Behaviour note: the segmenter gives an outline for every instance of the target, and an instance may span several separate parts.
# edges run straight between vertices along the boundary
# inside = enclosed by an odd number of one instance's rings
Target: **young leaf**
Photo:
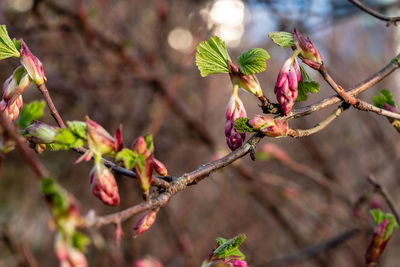
[[[76,121],[68,121],[67,124],[68,128],[64,128],[58,129],[55,138],[55,142],[49,147],[53,150],[65,149],[65,150],[82,146],[87,143],[86,129],[86,125],[84,122]]]
[[[205,41],[201,42],[197,47],[196,60],[196,64],[200,71],[201,76],[204,77],[210,74],[225,73],[229,73],[228,63],[227,62],[230,58],[226,49],[225,44],[219,37],[215,36],[210,38],[207,42]]]
[[[374,105],[380,108],[384,108],[384,104],[386,103],[394,107],[396,107],[396,105],[393,99],[393,95],[392,94],[389,90],[385,89],[380,91],[378,96],[375,96],[372,98]]]
[[[43,114],[45,106],[46,105],[44,101],[34,101],[28,104],[23,104],[22,108],[21,108],[19,116],[16,123],[19,127],[24,128],[28,127],[31,123],[31,122],[40,118]]]
[[[86,141],[87,139],[86,127],[86,123],[81,121],[68,121],[67,124],[68,128],[70,129],[73,134]]]
[[[85,252],[86,250],[87,245],[90,243],[90,239],[85,235],[79,232],[75,231],[72,235],[72,246],[82,252]]]
[[[301,80],[298,85],[298,95],[296,101],[298,102],[303,101],[308,99],[308,93],[315,93],[319,92],[320,88],[320,85],[316,82],[311,79],[303,67],[300,65],[301,76]]]
[[[270,57],[267,51],[263,49],[259,48],[253,48],[241,54],[237,59],[241,72],[247,75],[250,75],[262,72],[266,69],[266,63],[265,61],[270,58]]]
[[[124,163],[125,168],[129,170],[133,169],[137,156],[132,150],[125,148],[118,152],[115,158],[116,161],[123,161]]]
[[[239,247],[244,241],[246,237],[244,234],[238,236],[226,241],[219,246],[219,247],[214,250],[213,256],[220,258],[220,259],[224,259],[230,256],[235,256],[240,259],[244,260],[245,258],[244,254],[238,249]],[[222,239],[224,238],[218,238],[217,241],[219,243],[224,240]]]
[[[148,150],[152,152],[154,149],[153,137],[152,134],[149,134],[145,136],[144,137],[146,144]]]
[[[19,50],[17,49],[16,45],[18,45],[18,43],[11,40],[9,36],[5,25],[0,25],[0,60],[11,57],[15,57],[19,58],[20,56]]]
[[[272,40],[275,43],[280,46],[285,48],[290,47],[294,45],[293,36],[293,34],[288,32],[272,32],[268,33],[268,35]]]
[[[56,217],[68,211],[69,203],[67,194],[65,190],[57,183],[51,178],[43,178],[41,184],[41,186],[42,192],[52,205],[53,210],[54,214]]]
[[[393,214],[389,213],[383,213],[381,210],[377,209],[372,209],[371,208],[370,213],[372,216],[376,225],[377,225],[383,221],[383,220],[387,219],[389,222],[386,228],[386,231],[384,237],[384,241],[386,241],[390,236],[395,228],[398,228],[399,226]]]
[[[255,130],[248,124],[249,120],[250,119],[241,117],[235,120],[234,125],[235,130],[239,133],[253,132]]]

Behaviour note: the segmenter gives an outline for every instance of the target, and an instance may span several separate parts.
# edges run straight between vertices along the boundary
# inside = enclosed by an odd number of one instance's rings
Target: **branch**
[[[394,215],[398,224],[400,225],[400,217],[394,204],[394,202],[392,198],[389,194],[386,188],[376,181],[375,177],[372,174],[367,177],[367,181],[374,187],[375,191],[376,192],[377,192],[384,198],[390,209]]]
[[[351,3],[363,11],[380,20],[389,22],[387,23],[387,27],[388,26],[393,23],[396,27],[397,26],[396,24],[399,20],[400,22],[400,17],[398,16],[393,17],[384,15],[372,9],[367,7],[358,0],[349,0],[350,4]]]
[[[183,190],[188,186],[199,182],[203,179],[207,177],[212,173],[228,165],[247,154],[251,151],[254,150],[259,141],[264,137],[260,134],[255,134],[241,147],[222,158],[207,164],[200,165],[197,169],[189,173],[184,174],[171,183],[170,187],[164,192],[146,202],[134,206],[122,211],[102,217],[94,217],[87,216],[84,224],[88,227],[100,227],[112,223],[118,223],[126,220],[132,216],[144,211],[158,208],[167,204],[171,197]]]

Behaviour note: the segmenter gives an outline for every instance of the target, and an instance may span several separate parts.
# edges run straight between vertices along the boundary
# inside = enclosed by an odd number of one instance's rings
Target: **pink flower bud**
[[[115,179],[113,175],[109,169],[100,161],[95,161],[95,165],[91,171],[89,175],[90,175],[90,182],[92,186],[92,191],[94,195],[98,198],[105,204],[112,206],[116,206],[119,204],[120,200],[118,189]]]
[[[36,144],[48,144],[53,142],[56,135],[56,130],[57,128],[47,124],[39,121],[35,121],[35,122],[26,128],[24,132],[24,136],[29,138],[29,141]]]
[[[155,220],[157,215],[158,210],[152,210],[144,215],[138,222],[133,229],[136,230],[136,231],[133,237],[135,238],[139,235],[146,231],[151,227]]]
[[[162,176],[168,176],[168,172],[166,166],[160,161],[153,157],[153,166],[157,173],[158,173]]]
[[[229,261],[228,264],[229,267],[248,267],[247,263],[243,260],[239,259],[233,259]]]
[[[20,44],[21,46],[20,51],[21,59],[21,64],[24,66],[30,77],[34,82],[37,86],[39,86],[43,84],[43,83],[47,81],[42,64],[38,58],[32,54],[25,42],[22,40],[20,40]]]
[[[239,68],[230,61],[228,61],[229,73],[231,80],[231,81],[233,85],[237,85],[241,88],[249,92],[258,97],[261,97],[263,94],[261,87],[258,80],[254,74],[252,75],[246,75],[241,72]]]
[[[153,164],[153,160],[152,156],[150,156],[145,159],[143,163],[139,163],[135,165],[135,169],[134,170],[141,187],[146,197],[148,194],[151,183],[152,177]]]
[[[114,150],[117,152],[121,150],[122,150],[123,146],[123,142],[122,129],[122,123],[117,129],[114,134],[115,143],[114,144]]]
[[[253,127],[256,131],[257,130],[270,137],[282,137],[287,135],[288,129],[288,122],[283,122],[280,120],[276,120],[270,117],[266,117],[261,115],[257,115],[257,116],[253,118],[249,121],[249,125]]]
[[[231,97],[229,101],[227,106],[225,131],[226,141],[228,146],[232,151],[242,146],[243,142],[245,138],[245,133],[239,133],[235,130],[234,125],[235,120],[241,117],[247,117],[246,111],[244,106],[242,102],[235,92]]]
[[[297,98],[298,93],[297,89],[301,76],[298,64],[296,58],[289,58],[284,64],[278,75],[277,81],[275,85],[274,91],[277,99],[280,105],[282,111],[284,115],[288,115],[292,109],[293,106]]]
[[[141,154],[146,156],[147,157],[149,156],[151,152],[148,150],[146,142],[143,136],[140,136],[136,138],[132,144],[132,151],[138,154]]]
[[[161,263],[157,260],[153,258],[147,258],[145,259],[140,259],[135,261],[133,265],[133,267],[163,267]]]
[[[366,263],[368,264],[376,262],[376,261],[380,256],[385,248],[388,241],[389,241],[390,237],[386,240],[384,240],[386,229],[388,225],[389,221],[387,218],[380,223],[376,226],[373,234],[369,242],[365,255]]]
[[[90,150],[96,154],[100,155],[107,154],[111,154],[116,151],[115,150],[116,146],[116,142],[114,138],[101,126],[95,122],[89,119],[89,117],[86,117],[86,124],[88,144]]]
[[[309,37],[305,38],[298,32],[296,28],[294,28],[293,36],[294,44],[293,49],[296,50],[296,49],[300,51],[299,57],[301,58],[304,63],[313,68],[318,70],[322,64],[322,59],[320,54],[311,41]]]

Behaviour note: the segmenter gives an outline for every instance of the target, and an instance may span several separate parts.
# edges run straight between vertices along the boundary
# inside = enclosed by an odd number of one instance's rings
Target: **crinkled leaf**
[[[43,114],[45,106],[46,105],[44,101],[34,101],[28,104],[24,104],[20,111],[20,113],[16,123],[19,127],[24,128],[28,127],[30,125],[32,121],[39,119]]]
[[[132,150],[125,148],[118,152],[115,158],[116,161],[123,161],[125,168],[130,170],[134,167],[137,156]]]
[[[17,49],[16,45],[18,45],[18,41],[13,42],[10,38],[9,36],[5,25],[0,25],[0,60],[11,57],[15,57],[19,58],[20,56],[19,49]]]
[[[250,75],[262,72],[266,69],[266,60],[270,58],[270,57],[267,51],[263,49],[259,48],[253,48],[241,54],[237,59],[241,72],[247,75]]]
[[[82,121],[68,121],[67,124],[68,128],[70,129],[73,134],[86,141],[87,140],[86,123]]]
[[[202,41],[197,47],[196,60],[196,64],[200,71],[201,76],[204,77],[210,74],[225,73],[229,72],[228,64],[227,62],[230,58],[226,49],[225,44],[219,37],[215,36],[206,41]]]
[[[85,252],[86,250],[87,245],[90,243],[90,239],[85,235],[79,232],[75,231],[72,236],[72,246],[77,249],[81,251],[81,252]]]
[[[393,95],[392,94],[389,90],[385,89],[379,92],[378,96],[375,96],[372,98],[374,105],[380,108],[384,108],[384,104],[386,103],[394,107],[396,107],[396,105],[393,99]]]
[[[218,248],[217,247],[212,255],[221,259],[225,259],[227,257],[232,256],[236,256],[240,259],[244,260],[245,258],[244,254],[238,249],[239,247],[244,241],[246,237],[244,234],[243,234],[228,240],[227,240],[221,244],[220,244]],[[222,238],[218,238],[217,241],[219,243],[223,241],[224,239]]]
[[[53,210],[53,212],[56,217],[63,214],[63,213],[68,211],[69,205],[69,203],[67,193],[62,187],[51,178],[43,178],[41,182],[41,186],[42,192],[46,198],[51,203]]]
[[[272,40],[275,43],[280,46],[285,48],[290,47],[294,45],[293,36],[293,34],[288,32],[272,32],[268,33],[268,35]]]
[[[236,119],[234,123],[234,127],[237,132],[240,133],[252,132],[255,130],[248,124],[249,120],[248,118],[241,118],[243,117]]]
[[[387,219],[389,222],[386,228],[386,231],[384,237],[385,242],[390,236],[395,228],[398,228],[399,226],[394,215],[390,213],[383,213],[381,210],[377,209],[372,209],[371,208],[370,213],[372,216],[376,225],[377,225],[383,221],[383,220]]]
[[[308,99],[308,93],[318,93],[320,89],[320,85],[316,82],[312,80],[303,67],[300,64],[301,80],[298,85],[298,95],[296,101],[298,102],[303,101]]]

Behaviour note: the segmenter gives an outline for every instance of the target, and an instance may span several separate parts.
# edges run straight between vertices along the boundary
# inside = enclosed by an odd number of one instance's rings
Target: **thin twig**
[[[349,2],[353,4],[363,11],[380,20],[388,22],[388,26],[393,23],[397,27],[396,22],[400,21],[400,16],[397,16],[393,17],[384,15],[372,9],[367,7],[362,3],[358,0],[349,0]]]
[[[51,112],[51,114],[54,118],[59,126],[63,128],[65,128],[65,124],[62,119],[55,106],[51,98],[46,85],[44,82],[43,84],[38,87],[38,88],[43,95],[48,106]]]
[[[400,225],[400,217],[398,212],[394,204],[394,201],[388,192],[386,188],[376,181],[375,177],[372,174],[367,177],[367,181],[373,186],[376,192],[377,192],[384,198],[390,209],[394,215],[398,224]]]

